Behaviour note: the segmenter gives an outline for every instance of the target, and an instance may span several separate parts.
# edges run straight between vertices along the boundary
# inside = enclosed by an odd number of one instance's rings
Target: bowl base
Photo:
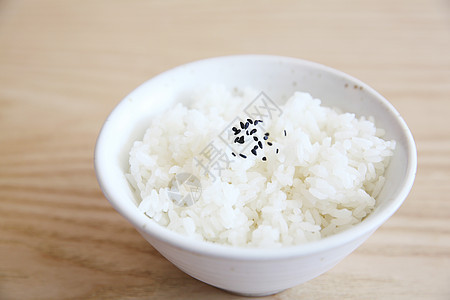
[[[251,297],[262,297],[277,294],[287,289],[285,289],[277,290],[273,291],[258,293],[251,293],[239,292],[230,290],[222,289],[224,291],[228,293],[240,296]]]

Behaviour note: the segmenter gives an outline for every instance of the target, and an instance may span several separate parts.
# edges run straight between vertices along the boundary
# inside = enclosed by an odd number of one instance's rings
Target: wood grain
[[[242,1],[55,1],[2,0],[0,4],[0,299],[240,299],[189,277],[170,264],[139,236],[133,228],[112,209],[101,193],[95,178],[92,158],[96,137],[105,118],[121,98],[143,81],[171,67],[194,60],[213,56],[244,53],[276,54],[313,60],[342,70],[365,81],[386,96],[400,112],[412,130],[418,148],[419,164],[416,182],[408,198],[398,212],[361,247],[331,271],[313,280],[266,299],[450,299],[450,76],[450,4],[445,0],[415,1]]]

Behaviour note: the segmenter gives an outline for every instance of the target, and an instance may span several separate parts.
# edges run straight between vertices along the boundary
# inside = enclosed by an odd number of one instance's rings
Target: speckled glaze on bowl
[[[315,278],[330,269],[359,246],[398,209],[407,196],[413,184],[417,165],[416,147],[412,135],[403,119],[386,99],[366,84],[344,73],[313,62],[292,58],[262,55],[240,55],[207,59],[176,67],[149,80],[133,91],[121,101],[108,117],[99,135],[95,151],[95,167],[97,178],[103,193],[117,211],[130,222],[145,239],[165,257],[179,268],[191,276],[216,287],[235,293],[254,296],[273,294]],[[353,228],[315,242],[278,249],[240,248],[195,241],[160,226],[137,210],[137,200],[124,175],[128,170],[128,155],[132,142],[142,137],[153,116],[170,107],[193,91],[215,83],[224,84],[229,87],[251,87],[264,91],[273,101],[282,102],[296,91],[305,91],[322,100],[324,105],[333,106],[358,115],[374,116],[377,126],[386,129],[386,138],[397,140],[397,147],[386,172],[386,183],[378,198],[378,203],[374,212]]]

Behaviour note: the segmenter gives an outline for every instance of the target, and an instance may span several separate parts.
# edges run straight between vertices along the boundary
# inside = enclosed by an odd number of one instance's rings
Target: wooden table
[[[162,257],[110,206],[98,187],[93,168],[93,153],[96,137],[105,118],[122,97],[143,81],[169,68],[198,59],[223,55],[247,53],[275,54],[313,60],[347,72],[371,85],[387,97],[405,118],[417,142],[419,161],[417,177],[411,193],[400,210],[362,246],[329,272],[313,280],[266,299],[450,299],[450,4],[445,0],[417,1],[208,1],[112,1],[2,0],[0,4],[0,299],[241,299],[191,278],[180,271]]]

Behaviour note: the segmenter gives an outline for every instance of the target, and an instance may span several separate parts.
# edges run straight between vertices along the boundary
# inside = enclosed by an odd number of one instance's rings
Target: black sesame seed
[[[243,154],[238,154],[243,158],[247,158],[247,156]]]
[[[236,155],[233,151],[232,154],[232,155],[236,157]]]
[[[265,157],[263,157],[262,160],[265,161],[268,159]]]
[[[241,129],[245,129],[245,124],[242,122],[240,122],[240,125]]]
[[[247,136],[250,135],[248,130],[246,130],[246,134]]]
[[[234,132],[238,129],[236,127],[232,127],[232,129]]]
[[[250,135],[251,135],[257,132],[257,129],[253,129],[250,131]]]
[[[266,135],[262,138],[265,140],[269,139],[268,138],[268,136]]]
[[[258,141],[258,145],[262,150],[263,146],[261,141]]]
[[[251,151],[253,155],[254,154],[256,157],[257,155],[256,149],[252,149]]]
[[[238,130],[234,131],[234,135],[236,135],[240,133],[242,131],[240,129],[236,129]]]
[[[257,125],[259,121],[257,120],[255,120],[254,123],[255,127]]]
[[[269,133],[267,132],[263,135],[268,136],[269,136]]]
[[[249,126],[249,122],[246,122],[244,127],[246,127],[243,129],[247,129]]]
[[[244,136],[241,136],[238,142],[241,144],[245,143],[244,142]]]
[[[239,141],[239,137],[236,137],[234,141],[234,143],[240,142]]]
[[[287,136],[286,130],[284,130],[284,136]]]
[[[268,145],[271,146],[273,145],[271,142],[267,142]]]
[[[247,119],[247,121],[251,124],[253,124],[253,121],[251,119]]]
[[[254,141],[258,141],[258,137],[257,136],[253,136]]]
[[[258,149],[258,145],[254,145],[253,149]]]
[[[278,154],[279,153],[279,149],[276,149],[276,153]]]

